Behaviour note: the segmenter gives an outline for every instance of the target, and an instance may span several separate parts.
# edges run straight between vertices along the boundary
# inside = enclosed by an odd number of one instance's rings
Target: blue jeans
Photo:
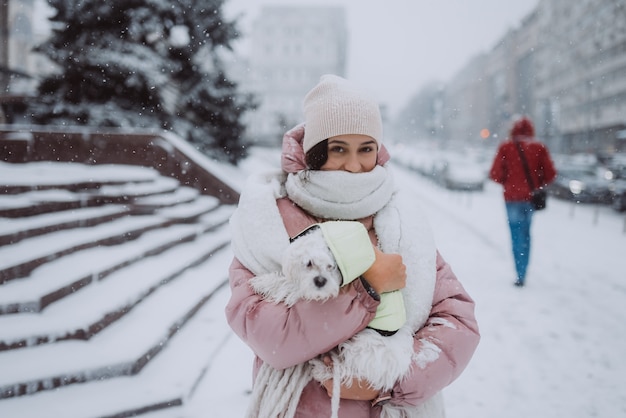
[[[512,240],[512,249],[519,283],[524,283],[527,269],[529,262],[531,238],[530,235],[531,224],[533,212],[533,208],[530,202],[505,202],[507,214]]]

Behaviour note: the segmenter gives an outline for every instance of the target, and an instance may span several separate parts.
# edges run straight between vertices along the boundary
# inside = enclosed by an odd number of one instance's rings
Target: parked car
[[[436,157],[438,151],[414,145],[410,146],[402,144],[395,144],[388,147],[393,157],[394,162],[404,167],[415,171],[425,176],[430,176],[429,170],[430,171],[432,162]]]
[[[484,188],[484,184],[487,177],[483,165],[471,158],[465,157],[460,155],[448,154],[435,161],[432,166],[432,177],[437,183],[450,190],[475,191],[482,191]]]
[[[621,212],[626,211],[626,180],[622,180],[613,182],[610,187],[612,199],[611,206],[617,211]]]
[[[548,192],[555,197],[573,201],[579,203],[597,203],[608,204],[612,202],[612,194],[610,188],[611,182],[599,174],[595,168],[591,167],[582,167],[571,166],[557,168],[557,176],[554,182],[548,186]]]
[[[614,209],[618,211],[626,211],[626,156],[622,154],[618,157],[614,157],[607,165],[606,170],[606,176],[611,182],[609,187],[611,194],[611,204]]]

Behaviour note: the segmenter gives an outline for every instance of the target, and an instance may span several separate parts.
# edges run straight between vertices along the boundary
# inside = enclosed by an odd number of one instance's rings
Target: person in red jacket
[[[512,247],[517,275],[515,285],[520,287],[524,286],[530,253],[531,239],[530,231],[533,212],[533,207],[531,203],[531,194],[533,190],[526,175],[521,153],[526,161],[533,185],[537,188],[544,187],[553,181],[556,176],[556,170],[548,150],[544,144],[535,140],[535,131],[531,120],[525,116],[515,121],[511,129],[509,138],[499,146],[491,168],[489,176],[494,181],[503,185],[504,198],[512,241]]]

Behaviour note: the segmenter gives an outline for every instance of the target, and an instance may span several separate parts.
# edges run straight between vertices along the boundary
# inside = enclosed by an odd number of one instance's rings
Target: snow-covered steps
[[[188,270],[180,277],[165,284],[126,314],[123,321],[117,321],[88,341],[73,340],[3,352],[0,356],[0,399],[21,396],[83,382],[96,381],[137,374],[151,361],[164,351],[176,335],[197,313],[226,282],[226,270],[223,276],[212,275],[216,265],[225,265],[232,256],[228,248],[216,253],[203,264]],[[188,359],[178,358],[179,363]]]
[[[55,162],[51,161],[16,164],[0,162],[0,176],[3,180],[0,186],[0,193],[5,194],[21,193],[26,191],[55,189],[72,190],[81,190],[98,189],[104,185],[122,185],[132,183],[151,182],[161,177],[158,172],[150,168],[133,166],[124,166],[107,164],[99,165],[90,165],[77,163]]]
[[[235,206],[222,203],[217,196],[206,195],[150,168],[112,164],[104,166],[69,163],[38,163],[12,164],[0,163],[0,178],[9,180],[0,185],[0,416],[28,416],[29,405],[43,405],[47,402],[62,408],[67,391],[79,393],[93,392],[91,401],[58,414],[51,409],[50,416],[70,417],[127,416],[183,403],[210,362],[210,354],[219,348],[230,334],[224,327],[213,333],[210,322],[223,315],[223,305],[212,306],[214,294],[227,291],[227,270],[232,257],[228,223]],[[122,394],[132,392],[138,395],[131,403],[112,401]]]
[[[178,221],[190,221],[216,208],[220,204],[215,198],[208,196],[199,196],[196,200],[171,207],[163,208],[151,215],[142,215],[125,217],[92,227],[88,227],[57,231],[23,240],[10,246],[0,247],[0,283],[28,275],[35,268],[49,261],[80,250],[101,245],[109,245],[135,238],[148,231],[169,226]]]
[[[23,217],[12,219],[4,218],[0,218],[0,246],[9,244],[13,244],[23,239],[55,231],[80,227],[89,227],[121,217],[130,214],[131,210],[130,206],[126,205],[106,205],[97,207],[85,208],[78,210],[72,209],[49,213],[45,213],[27,217]]]
[[[136,198],[133,205],[136,212],[151,212],[158,208],[170,207],[178,204],[192,202],[199,194],[198,190],[188,187],[179,187],[174,192],[166,194],[162,194]]]
[[[56,342],[68,339],[89,339],[126,314],[161,286],[182,276],[186,270],[201,263],[223,247],[229,238],[226,226],[221,226],[216,230],[211,231],[194,240],[176,246],[158,254],[147,256],[124,268],[116,270],[104,278],[85,287],[79,292],[70,293],[53,305],[46,308],[43,312],[21,313],[17,321],[14,315],[0,315],[0,351]],[[15,322],[19,322],[19,327],[12,326]],[[81,311],[79,316],[74,314]]]
[[[72,163],[42,162],[19,164],[0,163],[0,217],[14,218],[93,206],[98,206],[108,203],[132,203],[134,199],[153,195],[174,192],[180,185],[176,179],[160,176],[155,169],[143,167],[104,165],[98,166]]]
[[[38,411],[46,411],[46,416],[69,418],[93,418],[97,417],[120,418],[135,416],[159,417],[158,411],[163,411],[163,417],[172,418],[182,418],[186,416],[182,407],[198,392],[194,392],[198,383],[214,364],[215,360],[231,338],[238,338],[224,326],[216,323],[216,319],[223,316],[224,300],[228,298],[229,290],[227,285],[217,289],[211,297],[170,341],[164,349],[134,375],[97,380],[62,387],[55,390],[41,391],[28,396],[13,397],[0,400],[0,417],[10,417],[33,418],[38,417]],[[210,275],[211,270],[199,265],[198,270],[204,270],[206,275]],[[206,416],[211,417],[211,411],[206,411]]]
[[[29,275],[35,268],[50,261],[83,249],[95,247],[101,245],[111,245],[135,238],[148,231],[167,226],[167,220],[161,217],[151,216],[144,216],[126,217],[89,228],[79,228],[54,232],[40,236],[22,240],[18,243],[0,248],[0,283]]]
[[[202,216],[195,224],[178,224],[146,232],[134,240],[130,240],[114,246],[99,246],[90,248],[50,261],[35,269],[29,276],[7,282],[0,288],[0,322],[3,314],[12,314],[22,312],[38,312],[66,296],[77,292],[88,285],[104,279],[109,275],[148,257],[157,255],[177,245],[193,240],[198,236],[226,223],[233,209],[230,205],[224,205]],[[3,350],[2,334],[0,329],[0,350]]]

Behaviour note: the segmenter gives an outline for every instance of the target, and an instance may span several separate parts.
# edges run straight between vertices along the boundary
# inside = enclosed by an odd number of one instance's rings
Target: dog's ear
[[[287,269],[292,269],[295,265],[300,265],[301,261],[306,255],[307,250],[304,244],[305,242],[300,240],[304,238],[304,237],[291,243],[287,248],[283,254],[282,263],[283,270],[285,273]]]
[[[285,259],[283,262],[282,269],[284,276],[290,280],[294,278],[301,270],[298,266],[300,261],[294,258],[290,257]]]

